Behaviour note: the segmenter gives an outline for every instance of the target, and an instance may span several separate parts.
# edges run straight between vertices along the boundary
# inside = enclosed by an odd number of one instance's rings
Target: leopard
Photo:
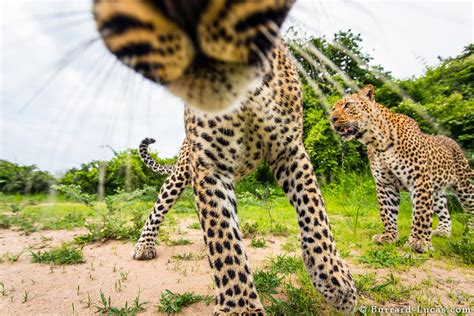
[[[377,243],[395,243],[399,236],[397,225],[400,202],[400,191],[409,191],[412,202],[412,217],[410,234],[407,242],[413,251],[421,253],[433,250],[432,235],[450,237],[452,225],[447,203],[446,189],[452,189],[471,218],[474,213],[474,173],[460,146],[448,136],[425,134],[414,119],[406,115],[392,111],[375,100],[375,89],[373,85],[367,85],[358,92],[339,99],[332,108],[331,123],[344,142],[354,139],[366,146],[371,171],[375,181],[378,206],[384,229],[382,234],[373,235],[373,240]],[[439,221],[437,227],[433,230],[433,214],[437,215]]]
[[[302,95],[298,71],[280,34],[280,27],[294,2],[289,0],[240,1],[236,0],[163,0],[138,1],[122,0],[94,0],[93,13],[99,34],[106,48],[124,65],[181,99],[185,105],[184,112],[185,138],[180,148],[176,164],[172,166],[161,166],[148,157],[144,159],[155,171],[169,174],[160,189],[156,200],[133,251],[133,260],[150,260],[157,256],[156,243],[159,229],[169,211],[186,187],[192,188],[215,290],[214,315],[266,315],[256,287],[239,226],[235,182],[252,171],[263,161],[267,162],[275,178],[296,211],[303,261],[314,286],[336,310],[349,314],[354,310],[357,300],[357,292],[348,266],[338,252],[323,199],[312,164],[303,144]],[[147,147],[154,140],[146,139],[140,147],[140,153],[146,153]]]

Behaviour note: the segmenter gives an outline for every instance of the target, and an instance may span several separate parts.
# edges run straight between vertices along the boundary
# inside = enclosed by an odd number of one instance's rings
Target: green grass
[[[265,239],[261,238],[255,238],[251,240],[250,246],[254,248],[265,248],[267,247],[267,243],[266,243]]]
[[[213,296],[204,296],[196,294],[192,292],[187,292],[180,294],[174,293],[169,290],[165,290],[161,295],[159,305],[158,303],[157,307],[160,312],[171,314],[181,312],[183,308],[187,307],[198,302],[204,301],[208,304],[213,300]]]
[[[401,254],[393,247],[387,246],[384,248],[374,249],[370,249],[366,251],[363,255],[358,258],[359,262],[370,265],[374,267],[380,268],[387,267],[395,267],[400,265],[407,266],[418,266],[427,260],[427,256],[415,254],[411,252],[402,252]]]
[[[139,292],[130,306],[127,301],[126,301],[123,307],[118,307],[112,306],[111,297],[106,298],[103,292],[100,290],[100,297],[99,304],[95,306],[96,308],[96,313],[108,315],[126,316],[131,315],[135,315],[140,312],[145,310],[145,306],[149,302],[140,302],[140,292]]]
[[[365,274],[355,275],[355,282],[359,293],[374,300],[379,304],[384,304],[387,302],[397,302],[397,303],[406,301],[414,294],[418,287],[407,286],[401,283],[399,278],[392,273],[385,277],[384,277],[382,281],[377,281],[376,275],[373,273],[367,273]]]
[[[32,259],[32,263],[39,263],[61,265],[70,265],[74,264],[83,263],[84,261],[82,252],[82,248],[78,248],[78,246],[70,244],[62,244],[61,246],[52,249],[48,251],[42,252],[41,251],[35,252],[31,251]]]
[[[177,239],[169,240],[165,243],[169,246],[180,246],[189,245],[193,243],[193,242],[189,240],[184,238],[179,238],[181,239]]]

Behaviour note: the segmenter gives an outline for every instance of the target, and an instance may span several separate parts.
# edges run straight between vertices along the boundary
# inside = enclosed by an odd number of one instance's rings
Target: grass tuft
[[[412,253],[408,252],[401,255],[394,249],[371,249],[366,251],[363,255],[359,257],[359,262],[367,264],[378,268],[389,267],[395,267],[400,265],[409,266],[417,266],[427,260],[425,256]]]
[[[32,263],[40,263],[62,265],[69,265],[81,263],[85,262],[82,253],[82,249],[74,245],[68,244],[64,244],[59,247],[54,248],[49,251],[41,252],[42,251],[35,252],[31,251],[32,257]]]
[[[255,238],[251,240],[250,246],[254,248],[266,248],[267,246],[265,239],[261,238]]]
[[[181,312],[183,308],[189,306],[198,302],[205,301],[207,305],[212,301],[213,297],[209,295],[205,296],[199,295],[192,292],[187,292],[180,294],[174,293],[169,290],[165,290],[161,295],[159,303],[157,307],[160,312],[171,314]]]
[[[132,305],[129,306],[128,302],[126,301],[124,307],[116,307],[112,306],[110,295],[107,299],[102,291],[100,292],[100,297],[99,304],[101,305],[96,306],[96,313],[111,315],[125,316],[126,315],[136,315],[137,313],[145,310],[144,306],[149,302],[140,302],[140,290],[139,292],[134,300]]]

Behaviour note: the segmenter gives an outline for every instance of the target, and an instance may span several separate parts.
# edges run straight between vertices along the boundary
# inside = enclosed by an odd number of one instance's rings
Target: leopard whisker
[[[19,108],[18,112],[21,113],[31,105],[37,97],[43,93],[46,88],[61,74],[64,69],[72,64],[76,59],[87,51],[92,46],[99,41],[100,37],[92,38],[81,43],[68,52],[65,56],[60,59],[57,63],[56,69],[55,69],[33,94],[30,98],[24,105]]]

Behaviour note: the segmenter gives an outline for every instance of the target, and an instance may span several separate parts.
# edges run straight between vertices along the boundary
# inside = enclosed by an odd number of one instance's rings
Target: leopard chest
[[[236,178],[239,178],[251,172],[264,157],[264,140],[256,133],[248,115],[241,109],[225,114],[212,114],[204,113],[192,110],[187,110],[185,116],[186,136],[190,140],[192,152],[192,159],[201,165],[207,167],[211,166],[223,173],[229,174]]]
[[[385,152],[372,152],[369,156],[372,172],[379,183],[384,183],[394,185],[403,190],[407,191],[411,191],[414,185],[414,180],[419,169],[413,161],[410,155],[398,152],[396,148],[394,148]]]

